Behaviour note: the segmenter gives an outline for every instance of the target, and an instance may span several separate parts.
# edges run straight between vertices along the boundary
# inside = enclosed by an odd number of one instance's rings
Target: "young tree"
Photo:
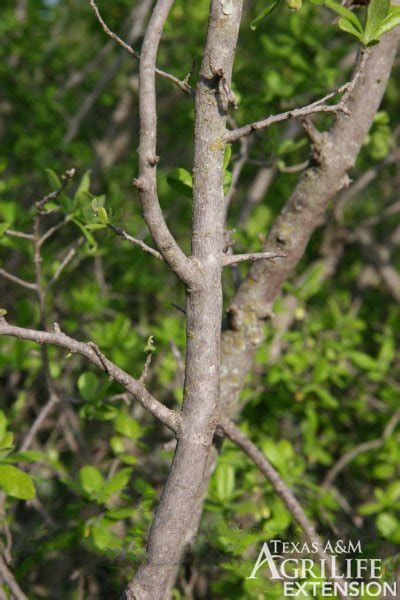
[[[92,238],[93,231],[105,229],[145,251],[173,271],[185,289],[186,348],[182,410],[169,408],[147,390],[146,380],[154,349],[151,338],[147,345],[148,358],[141,376],[137,380],[106,356],[98,345],[70,337],[58,323],[49,327],[46,294],[72,260],[83,240],[78,238],[48,284],[44,282],[41,264],[43,244],[67,222],[78,218],[72,214],[51,227],[43,226],[46,214],[55,209],[75,173],[67,170],[54,192],[37,202],[33,233],[15,231],[5,224],[3,233],[10,238],[25,238],[34,248],[35,281],[31,283],[2,268],[0,274],[9,281],[34,291],[39,302],[40,329],[32,329],[12,324],[5,310],[0,317],[0,334],[41,344],[41,359],[49,398],[20,450],[27,450],[50,411],[61,401],[49,365],[48,345],[54,345],[81,356],[105,373],[173,433],[176,443],[173,460],[148,535],[145,560],[140,564],[122,596],[128,599],[170,599],[185,552],[197,533],[207,490],[223,437],[239,447],[261,470],[309,540],[318,545],[320,557],[325,555],[317,533],[289,486],[268,460],[236,424],[247,401],[240,396],[247,376],[251,373],[257,351],[265,342],[265,321],[272,315],[273,307],[286,281],[297,267],[312,236],[336,194],[350,186],[349,176],[378,112],[392,70],[399,38],[397,7],[381,9],[379,0],[371,0],[364,27],[353,13],[330,1],[327,5],[340,14],[340,27],[360,40],[351,80],[316,100],[310,80],[310,103],[239,126],[232,117],[237,104],[232,76],[243,6],[242,0],[211,0],[205,43],[196,85],[192,87],[193,72],[182,80],[156,67],[159,45],[174,0],[157,0],[145,30],[140,54],[129,44],[113,33],[94,0],[88,1],[103,31],[139,62],[139,123],[138,172],[134,182],[154,247],[132,237],[114,221],[102,200],[93,199],[91,221],[80,225],[84,236]],[[234,254],[226,223],[227,208],[237,182],[224,189],[224,178],[231,145],[242,144],[236,171],[238,178],[247,158],[251,138],[281,122],[301,122],[311,141],[310,156],[297,183],[264,240],[262,251]],[[193,178],[182,170],[175,176],[174,185],[192,192],[191,252],[185,253],[169,228],[160,205],[157,168],[164,156],[158,156],[156,82],[159,76],[175,84],[195,104]],[[223,328],[223,271],[243,262],[254,263],[229,302],[227,324]],[[25,597],[5,563],[1,566],[3,579],[15,597]],[[332,115],[331,128],[320,132],[313,120],[313,115]],[[151,3],[140,3],[144,19]],[[301,3],[288,2],[291,9],[301,9]],[[275,2],[264,11],[263,16],[279,3]],[[80,190],[89,196],[86,183]]]

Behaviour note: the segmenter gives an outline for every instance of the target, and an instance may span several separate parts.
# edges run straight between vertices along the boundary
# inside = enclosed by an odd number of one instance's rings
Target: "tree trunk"
[[[226,83],[230,83],[234,56],[242,10],[242,0],[236,0],[230,12],[220,0],[212,0],[208,31],[196,96],[194,167],[193,174],[193,208],[192,259],[201,272],[195,284],[187,287],[186,313],[187,317],[187,345],[182,426],[169,476],[150,531],[145,564],[140,567],[125,593],[126,599],[147,600],[165,600],[170,598],[184,550],[192,537],[195,522],[193,510],[204,496],[204,484],[213,436],[219,415],[220,383],[220,350],[222,307],[222,285],[221,278],[224,238],[223,158],[225,145],[223,139],[226,129],[226,118],[229,101],[215,72],[222,73]]]

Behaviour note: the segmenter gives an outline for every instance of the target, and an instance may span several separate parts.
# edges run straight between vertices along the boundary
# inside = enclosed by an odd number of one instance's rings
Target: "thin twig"
[[[3,581],[8,587],[16,600],[28,600],[28,598],[19,586],[13,574],[5,562],[2,556],[0,556],[0,581]]]
[[[360,78],[370,54],[369,50],[362,50],[361,57],[359,63],[350,82],[346,83],[337,90],[328,94],[322,98],[304,107],[293,109],[277,115],[272,115],[266,118],[228,132],[224,140],[231,143],[256,131],[267,128],[275,123],[296,118],[303,118],[316,113],[343,113],[351,117],[351,113],[347,106],[347,102]],[[338,103],[332,105],[326,104],[326,102],[338,94],[344,94]]]
[[[42,236],[39,241],[39,245],[41,246],[55,233],[65,225],[71,221],[73,217],[71,215],[67,215],[64,219],[57,224],[47,230]],[[33,240],[33,236],[31,236],[32,238]]]
[[[81,237],[76,242],[69,250],[67,253],[51,279],[48,283],[46,287],[47,292],[53,284],[57,281],[62,273],[73,260],[80,246],[82,246],[85,238]]]
[[[32,283],[24,280],[14,275],[13,275],[4,269],[0,267],[0,276],[1,276],[25,288],[30,289],[36,291],[37,288],[35,283]]]
[[[143,370],[141,376],[140,375],[139,381],[141,384],[145,384],[148,374],[149,369],[151,364],[153,353],[149,352],[147,356]]]
[[[281,252],[262,252],[258,253],[238,254],[233,254],[229,255],[224,253],[222,262],[223,266],[228,266],[247,261],[254,262],[258,260],[273,260],[277,258],[285,258],[287,255]]]
[[[160,252],[144,243],[143,241],[136,238],[130,235],[124,230],[111,224],[108,224],[108,228],[121,238],[131,243],[131,244],[139,246],[143,250],[153,255],[158,259],[164,261],[163,257]]]
[[[124,41],[108,27],[100,14],[99,10],[94,0],[89,0],[89,3],[97,19],[102,27],[104,32],[133,56],[140,61],[141,55]],[[191,88],[186,78],[182,81],[173,75],[157,68],[155,68],[155,73],[160,76],[167,79],[176,85],[186,93],[192,94]]]
[[[8,229],[5,231],[5,235],[12,237],[30,240],[32,241],[33,239],[33,235],[18,231]]]
[[[400,411],[397,411],[388,422],[382,435],[380,438],[363,443],[356,446],[342,456],[328,472],[323,482],[323,487],[331,487],[334,481],[342,470],[343,471],[347,465],[360,455],[369,451],[381,448],[385,442],[392,434],[400,420]]]
[[[25,451],[29,449],[37,433],[38,433],[46,419],[60,401],[58,395],[53,392],[47,402],[40,410],[21,445],[20,450]]]
[[[224,140],[228,143],[232,143],[245,136],[247,136],[257,131],[265,129],[276,123],[297,118],[303,118],[312,114],[319,113],[335,113],[342,112],[349,115],[349,111],[339,103],[334,105],[320,104],[325,99],[321,99],[321,101],[315,102],[307,106],[286,111],[277,115],[272,115],[264,119],[252,123],[228,132],[225,136]]]

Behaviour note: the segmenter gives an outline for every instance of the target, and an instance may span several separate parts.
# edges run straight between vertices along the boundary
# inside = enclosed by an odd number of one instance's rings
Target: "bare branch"
[[[103,29],[105,33],[109,36],[121,46],[136,58],[140,60],[140,54],[136,51],[129,45],[126,43],[113,32],[109,28],[101,16],[99,10],[97,6],[93,0],[89,0],[89,3],[96,17]]]
[[[39,245],[40,246],[41,246],[55,233],[64,226],[71,221],[73,217],[71,215],[67,215],[64,219],[55,225],[49,228],[38,241]],[[33,235],[32,238],[33,240]]]
[[[327,488],[331,487],[334,481],[340,473],[350,463],[361,454],[381,448],[385,442],[392,434],[400,420],[400,411],[397,411],[388,422],[382,435],[380,438],[363,443],[356,446],[342,456],[327,473],[322,485]]]
[[[248,261],[253,262],[260,260],[273,260],[277,258],[284,258],[287,256],[285,253],[279,252],[266,252],[243,254],[231,254],[233,255],[224,254],[222,262],[223,266],[228,266],[242,262]]]
[[[143,216],[160,253],[181,280],[188,284],[195,284],[197,272],[192,261],[183,253],[166,225],[158,199],[157,188],[156,168],[159,159],[156,153],[157,125],[155,80],[155,65],[158,48],[165,22],[168,16],[173,0],[159,0],[154,9],[144,38],[140,63],[139,78],[140,87],[139,92],[140,135],[138,154],[139,158],[139,177],[133,181],[138,190],[143,208]]]
[[[105,33],[109,36],[133,56],[140,61],[141,57],[140,54],[136,51],[128,44],[121,39],[118,35],[111,31],[101,16],[98,8],[94,1],[95,0],[89,0],[89,3],[96,17],[103,29]],[[173,75],[155,67],[155,73],[160,76],[167,79],[176,85],[185,92],[191,94],[191,88],[186,78],[182,81]]]
[[[46,204],[51,201],[57,199],[61,192],[65,189],[68,184],[74,177],[76,173],[75,167],[68,170],[63,174],[61,184],[58,189],[53,191],[45,196],[40,200],[34,203],[39,212],[44,212],[43,210]]]
[[[10,590],[13,596],[17,600],[28,600],[28,598],[19,586],[13,574],[5,562],[2,556],[0,556],[0,580],[6,584]]]
[[[33,240],[33,236],[34,235],[8,229],[5,231],[5,235],[12,237],[30,240],[31,241]]]
[[[40,410],[22,443],[20,450],[25,451],[29,449],[36,435],[45,421],[48,416],[53,410],[60,401],[59,396],[53,392],[52,392],[49,399],[46,403]]]
[[[126,231],[118,227],[108,223],[108,228],[121,238],[131,243],[131,244],[139,246],[143,250],[151,254],[160,260],[164,260],[162,254],[153,248],[144,243],[143,241],[136,238],[127,233]]]
[[[10,325],[3,317],[0,317],[0,335],[5,335],[32,341],[41,344],[49,344],[61,347],[73,354],[78,354],[84,357],[99,369],[105,372],[121,385],[149,412],[168,427],[175,433],[179,431],[180,423],[180,415],[174,411],[167,408],[152,396],[141,383],[121,369],[105,357],[101,360],[90,343],[86,343],[80,342],[70,337],[58,330],[54,332],[49,332],[23,328]]]
[[[340,103],[332,105],[323,104],[325,98],[306,106],[286,111],[277,115],[272,115],[266,118],[228,132],[225,137],[225,142],[232,143],[243,137],[251,134],[257,131],[265,129],[276,123],[297,118],[304,118],[316,113],[335,113],[342,112],[349,115],[347,108]]]
[[[291,489],[287,486],[279,474],[269,462],[264,455],[251,441],[232,421],[225,420],[219,423],[219,429],[221,429],[226,437],[239,447],[258,468],[264,474],[295,520],[302,529],[309,540],[318,550],[318,557],[326,562],[328,568],[331,562],[324,551],[322,542]],[[332,572],[330,572],[330,578],[333,579]]]
[[[18,277],[13,275],[4,269],[0,267],[0,276],[1,276],[23,287],[28,289],[35,290],[37,289],[36,284],[24,280]]]
[[[337,90],[328,94],[322,98],[304,107],[293,109],[277,115],[273,115],[261,120],[252,123],[229,132],[225,137],[226,141],[231,143],[256,131],[268,128],[273,124],[287,120],[298,118],[304,118],[316,113],[332,113],[336,114],[341,113],[351,117],[351,112],[347,106],[347,102],[355,88],[364,70],[367,61],[370,55],[370,50],[364,48],[360,55],[360,59],[356,68],[350,81],[342,86]],[[340,94],[344,94],[338,103],[331,105],[325,103],[335,96]]]
[[[59,266],[51,279],[48,283],[46,287],[46,291],[57,281],[62,273],[72,261],[76,255],[79,248],[84,242],[84,237],[80,237],[74,244],[67,253]]]

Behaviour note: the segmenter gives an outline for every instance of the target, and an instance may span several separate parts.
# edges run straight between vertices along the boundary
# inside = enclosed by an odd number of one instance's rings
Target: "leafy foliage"
[[[182,290],[164,265],[119,238],[108,225],[114,225],[151,244],[131,182],[136,170],[137,67],[107,40],[84,2],[28,2],[26,19],[18,20],[14,2],[6,0],[0,6],[1,57],[0,132],[0,266],[31,282],[35,277],[32,245],[29,240],[6,235],[8,229],[30,233],[37,200],[62,186],[65,169],[76,168],[74,180],[44,206],[44,230],[65,223],[42,247],[44,282],[49,285],[71,248],[75,256],[47,291],[47,323],[60,322],[63,331],[94,343],[114,362],[139,379],[147,356],[156,346],[147,386],[168,406],[178,408],[182,399],[182,359],[185,349],[185,321],[178,308],[185,304]],[[375,555],[396,558],[400,536],[399,501],[399,425],[384,433],[398,408],[400,307],[355,232],[368,223],[372,242],[390,252],[394,270],[399,269],[398,212],[394,211],[399,177],[395,159],[398,142],[398,64],[385,99],[351,177],[356,181],[368,172],[371,184],[344,206],[335,203],[336,226],[332,219],[313,237],[297,273],[289,280],[274,307],[275,319],[265,325],[266,342],[257,353],[257,364],[243,391],[244,411],[241,425],[295,492],[323,536],[333,538],[333,530],[367,545],[375,539]],[[44,421],[29,450],[21,451],[22,443],[48,398],[40,351],[35,344],[0,337],[0,487],[5,516],[0,525],[2,542],[11,531],[14,575],[32,597],[71,598],[103,598],[116,597],[141,557],[153,509],[160,496],[172,455],[168,449],[169,434],[132,403],[117,384],[74,355],[52,347],[48,353],[49,371],[61,400]],[[400,22],[399,8],[384,1],[372,0],[367,9],[346,10],[337,2],[259,1],[246,5],[232,85],[239,104],[234,117],[240,125],[314,100],[347,80],[354,40],[369,47]],[[278,537],[290,541],[303,539],[291,515],[253,465],[232,444],[224,442],[207,498],[201,530],[181,575],[198,574],[198,593],[208,598],[281,598],[281,588],[263,579],[255,583],[247,579],[261,542]],[[309,160],[309,144],[303,132],[293,124],[274,127],[254,140],[227,217],[238,251],[256,251],[299,176],[287,170]],[[190,251],[187,233],[191,216],[193,107],[185,95],[159,80],[159,191],[168,223],[185,251]],[[205,0],[192,3],[176,0],[159,55],[159,67],[183,76],[201,55],[209,5]],[[39,308],[33,293],[0,277],[1,316],[26,327],[40,326]],[[341,456],[372,440],[381,440],[380,447],[358,454],[335,479],[334,486],[352,507],[349,515],[324,480]],[[111,29],[125,35],[132,3],[121,0],[103,5]],[[109,68],[113,74],[72,136],[74,120]],[[236,145],[226,148],[224,186],[228,191],[241,149]],[[249,201],[251,185],[267,170],[272,182],[258,203]],[[228,304],[243,267],[225,276],[224,285]],[[329,127],[332,116],[315,117],[319,129]],[[279,327],[287,313],[292,317],[287,329]],[[177,584],[176,597],[184,598],[183,585]]]

